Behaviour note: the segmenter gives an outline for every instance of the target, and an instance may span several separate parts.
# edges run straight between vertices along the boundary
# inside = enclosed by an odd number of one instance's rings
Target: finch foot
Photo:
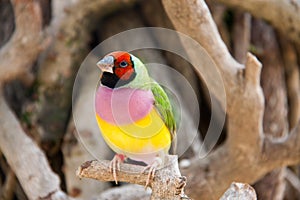
[[[185,176],[180,176],[182,177],[179,177],[177,182],[176,183],[176,195],[178,195],[182,193],[184,189],[185,185],[186,187],[186,182],[187,180]]]
[[[182,176],[178,178],[178,182],[176,184],[176,192],[175,194],[180,196],[180,199],[184,199],[189,200],[191,199],[184,193],[184,189],[186,185],[186,182],[187,180],[185,176]]]
[[[116,184],[118,184],[117,177],[117,172],[116,172],[117,170],[120,171],[120,163],[123,163],[125,159],[125,156],[121,154],[116,154],[110,163],[109,167],[110,169],[110,171],[113,175],[114,180]]]
[[[143,173],[141,174],[145,173],[145,171],[149,170],[148,173],[147,179],[146,183],[145,188],[147,188],[150,182],[150,179],[153,179],[156,171],[158,167],[162,165],[162,161],[161,158],[157,157],[156,157],[152,164],[149,165],[145,167],[141,173]]]

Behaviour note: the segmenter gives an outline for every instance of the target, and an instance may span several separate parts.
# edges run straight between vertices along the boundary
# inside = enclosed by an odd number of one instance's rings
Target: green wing
[[[155,106],[162,118],[164,122],[168,128],[171,134],[171,136],[173,147],[173,151],[175,154],[176,148],[176,123],[173,112],[171,104],[169,99],[167,95],[163,89],[158,83],[153,81],[153,84],[151,85],[151,89],[155,99]]]

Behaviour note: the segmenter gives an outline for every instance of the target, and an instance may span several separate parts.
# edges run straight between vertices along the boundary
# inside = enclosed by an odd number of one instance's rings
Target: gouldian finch
[[[168,96],[161,86],[149,76],[147,69],[143,63],[135,56],[127,52],[117,51],[107,55],[97,63],[102,72],[100,79],[100,84],[96,91],[95,104],[96,117],[100,130],[105,141],[108,145],[116,154],[110,164],[110,169],[113,174],[114,179],[117,184],[117,170],[120,170],[120,164],[127,158],[137,161],[142,161],[147,165],[142,173],[149,169],[146,187],[150,180],[154,175],[156,170],[164,165],[164,157],[169,151],[172,141],[174,142],[176,137],[176,125],[171,105]]]

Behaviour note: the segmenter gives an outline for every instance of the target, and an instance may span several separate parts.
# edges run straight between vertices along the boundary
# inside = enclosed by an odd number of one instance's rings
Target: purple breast
[[[100,86],[97,91],[96,94],[95,104],[96,112],[102,119],[109,123],[114,124],[121,125],[130,124],[145,117],[148,113],[152,110],[154,102],[154,98],[152,92],[149,90],[134,89],[128,88],[112,89],[104,86]]]

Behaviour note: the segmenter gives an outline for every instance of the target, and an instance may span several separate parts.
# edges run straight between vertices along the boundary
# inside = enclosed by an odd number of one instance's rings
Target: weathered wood
[[[69,199],[67,195],[60,190],[60,181],[57,175],[52,172],[45,155],[41,150],[26,134],[22,129],[16,117],[12,112],[6,103],[4,98],[1,93],[0,100],[0,111],[1,115],[0,122],[0,148],[8,163],[16,175],[29,199],[42,199],[46,198],[61,199]]]
[[[179,170],[178,165],[177,156],[166,156],[166,166],[156,171],[154,178],[150,181],[149,186],[152,190],[151,199],[154,200],[160,199],[171,200],[180,200],[184,193],[178,194],[178,187],[182,185],[185,181],[182,177]],[[83,178],[90,178],[95,179],[101,181],[114,181],[114,177],[109,168],[110,161],[88,161],[81,165],[76,172],[78,177]],[[141,173],[145,167],[136,165],[124,164],[120,164],[120,171],[117,171],[117,175],[118,181],[123,182],[127,182],[140,185],[145,186],[148,178],[147,172]],[[183,192],[184,186],[183,184],[182,191]]]
[[[219,198],[229,184],[234,180],[250,183],[254,183],[264,175],[271,170],[288,164],[300,162],[299,152],[300,146],[297,142],[300,138],[299,127],[293,130],[288,137],[279,141],[274,141],[264,137],[263,130],[264,96],[260,84],[260,78],[261,64],[254,56],[248,53],[245,65],[240,65],[233,59],[220,38],[205,2],[201,0],[195,1],[182,0],[178,1],[163,0],[163,4],[168,14],[176,29],[188,34],[196,40],[204,47],[216,64],[222,76],[226,91],[227,113],[228,117],[227,124],[227,139],[224,145],[218,148],[202,161],[196,161],[192,163],[190,167],[182,171],[188,178],[187,193],[194,197],[200,196],[204,199],[210,199],[213,194],[215,198]],[[289,149],[294,145],[295,150]],[[201,190],[194,190],[194,188],[201,188]],[[193,53],[187,49],[187,53]],[[207,185],[215,187],[203,187]],[[289,150],[294,153],[288,154]],[[282,152],[279,151],[281,146]]]

